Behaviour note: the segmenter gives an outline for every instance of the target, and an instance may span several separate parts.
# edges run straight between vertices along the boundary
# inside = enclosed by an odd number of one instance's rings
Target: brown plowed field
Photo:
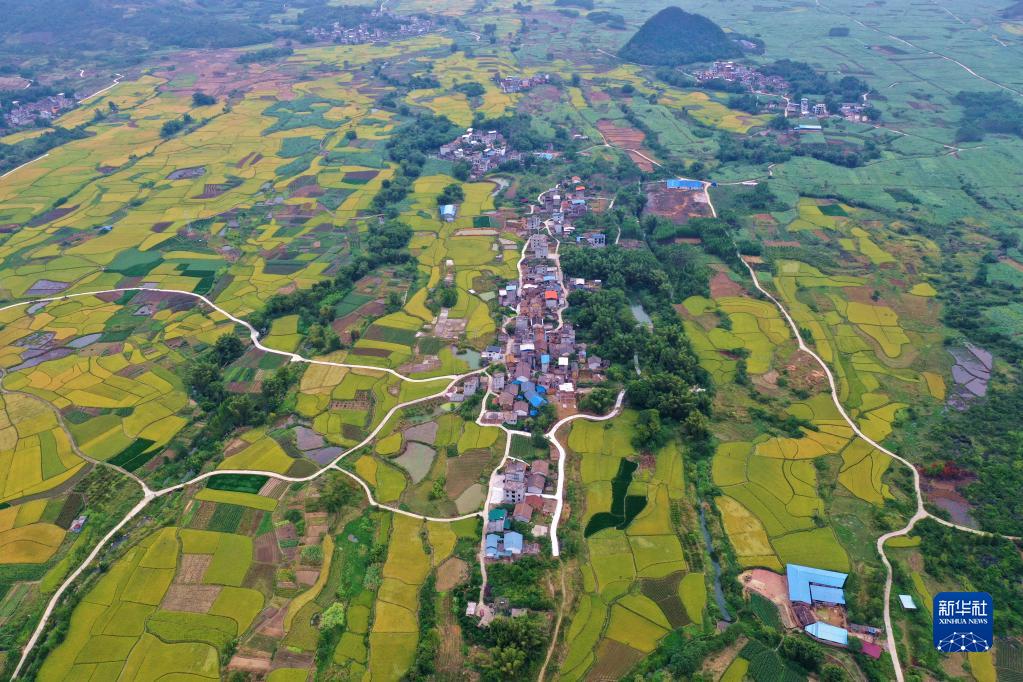
[[[610,120],[602,119],[595,125],[610,145],[621,149],[626,150],[631,160],[635,163],[637,167],[646,172],[651,172],[655,166],[645,157],[654,158],[651,151],[642,146],[645,140],[645,136],[643,132],[631,126],[620,126]]]

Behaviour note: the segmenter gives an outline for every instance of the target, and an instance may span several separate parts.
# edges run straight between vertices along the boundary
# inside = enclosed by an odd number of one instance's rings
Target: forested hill
[[[675,6],[663,9],[649,19],[618,53],[625,60],[646,64],[662,66],[675,66],[688,63],[733,57],[741,54],[741,49],[715,22],[701,15],[689,13]]]
[[[30,52],[34,45],[46,53],[96,49],[105,50],[128,43],[141,47],[179,46],[184,47],[231,47],[268,41],[274,35],[264,27],[270,24],[273,14],[280,11],[280,3],[267,0],[213,0],[201,3],[184,3],[177,0],[57,0],[47,3],[44,11],[35,3],[18,0],[0,0],[0,37],[7,48],[16,45]],[[299,6],[309,5],[309,0],[299,0]]]

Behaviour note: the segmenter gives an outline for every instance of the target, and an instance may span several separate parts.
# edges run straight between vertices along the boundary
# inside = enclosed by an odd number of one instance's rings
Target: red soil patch
[[[441,592],[446,592],[453,588],[465,580],[468,576],[468,568],[466,563],[456,557],[451,557],[441,564],[437,570],[437,576],[436,589]]]
[[[727,297],[742,296],[745,292],[742,286],[732,280],[723,272],[718,271],[711,279],[710,284],[711,298],[716,299],[723,297]]]
[[[212,555],[200,554],[183,554],[181,561],[181,566],[178,572],[177,581],[181,583],[201,583],[204,575],[212,560]]]
[[[246,92],[253,90],[275,91],[277,99],[294,99],[292,84],[298,80],[298,75],[283,68],[267,68],[261,65],[244,65],[236,63],[240,51],[230,50],[207,51],[203,50],[188,50],[171,55],[167,60],[168,70],[158,72],[170,82],[160,89],[189,95],[198,90],[220,97],[235,92]],[[195,82],[184,79],[188,75],[195,75]],[[175,80],[189,85],[173,86]]]
[[[663,183],[657,183],[647,194],[647,204],[644,212],[667,218],[678,224],[683,224],[693,217],[708,217],[712,215],[705,192],[690,191],[677,189],[668,189]]]
[[[620,126],[609,120],[603,119],[597,122],[596,126],[610,145],[627,151],[630,158],[639,168],[645,172],[653,171],[653,165],[649,159],[653,157],[652,152],[642,146],[646,136],[642,131],[630,126]]]
[[[351,171],[344,174],[342,182],[367,182],[373,179],[378,175],[379,171],[375,170],[366,170],[362,171]]]
[[[297,582],[301,585],[308,587],[316,583],[319,575],[319,570],[297,570],[295,573]]]
[[[51,222],[55,221],[77,210],[78,205],[51,209],[40,216],[29,221],[27,225],[31,227],[36,227]]]
[[[387,349],[379,348],[362,347],[360,348],[355,348],[351,350],[350,355],[356,355],[370,357],[376,357],[385,358],[389,357],[392,351]]]
[[[230,185],[222,184],[213,183],[204,185],[204,192],[196,197],[194,198],[203,199],[214,198],[226,192],[230,189]]]
[[[609,682],[624,679],[629,671],[644,657],[643,653],[629,646],[610,639],[605,639],[598,648],[596,654],[596,660],[593,667],[587,675],[587,680],[603,682]]]
[[[789,607],[788,592],[788,586],[786,577],[769,570],[757,568],[746,572],[740,575],[740,580],[746,590],[760,595],[769,600],[778,606],[783,624],[787,627],[794,627],[796,620]]]
[[[281,608],[269,611],[269,615],[265,619],[257,628],[257,633],[274,638],[282,638],[285,634],[283,623],[287,609],[283,605]]]
[[[237,670],[255,673],[265,673],[270,671],[271,667],[271,657],[269,653],[255,650],[243,649],[239,653],[232,657],[227,667],[228,670]]]
[[[315,184],[313,185],[307,185],[295,191],[291,192],[291,197],[298,197],[302,198],[317,197],[321,196],[325,193],[324,189]]]

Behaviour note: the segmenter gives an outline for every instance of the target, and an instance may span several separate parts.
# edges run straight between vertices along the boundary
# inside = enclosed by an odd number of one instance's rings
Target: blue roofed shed
[[[805,631],[812,636],[820,640],[844,646],[848,644],[848,632],[844,629],[827,623],[819,622],[815,622],[805,627]]]
[[[793,564],[787,564],[786,572],[790,601],[810,604],[815,600],[815,596],[810,587],[817,589],[824,588],[837,588],[840,593],[848,574],[816,568]],[[833,591],[823,591],[818,593],[817,601],[827,601],[831,603],[844,603],[844,596],[841,602],[833,600],[836,595]]]
[[[696,180],[680,179],[669,179],[667,182],[667,189],[697,190],[702,188],[702,182]]]
[[[504,538],[504,548],[506,554],[521,554],[523,547],[523,537],[519,532],[510,531],[505,533]]]
[[[496,534],[486,534],[485,556],[488,558],[498,558],[498,549],[500,538],[500,536]]]

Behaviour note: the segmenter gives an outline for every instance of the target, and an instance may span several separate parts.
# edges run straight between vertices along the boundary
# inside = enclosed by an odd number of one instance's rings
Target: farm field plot
[[[591,560],[581,567],[584,591],[580,608],[568,629],[566,650],[562,668],[567,679],[581,679],[605,670],[626,670],[648,653],[670,629],[702,621],[706,592],[701,573],[690,573],[688,558],[702,564],[702,555],[693,556],[684,548],[672,519],[674,503],[685,495],[681,453],[672,444],[655,453],[654,468],[627,466],[637,456],[629,442],[637,413],[628,411],[608,423],[574,421],[566,441],[571,451],[579,460],[579,473],[585,492],[586,549]],[[627,509],[615,528],[600,521],[617,502]]]
[[[47,500],[39,499],[19,505],[10,506],[0,510],[0,564],[34,564],[43,563],[51,558],[65,537],[65,529],[42,519],[47,506]]]
[[[452,516],[474,512],[480,508],[487,479],[504,454],[506,433],[495,427],[482,427],[442,408],[433,408],[427,412],[417,407],[397,412],[379,433],[374,454],[363,456],[354,463],[355,471],[365,478],[380,499],[390,501],[399,500],[411,511],[432,516]]]
[[[82,297],[27,309],[14,307],[3,314],[9,322],[2,333],[0,362],[5,366],[4,387],[34,395],[58,408],[71,435],[86,455],[133,469],[143,465],[186,425],[190,411],[181,371],[185,361],[181,347],[204,348],[221,335],[233,333],[233,326],[196,310],[189,299],[171,295],[131,291],[118,297]],[[36,444],[41,450],[46,478],[60,472],[58,461],[66,470],[76,456],[62,452],[70,447],[60,429]],[[32,411],[30,398],[12,397]]]
[[[1012,526],[1011,456],[974,424],[1004,420],[1017,404],[1023,325],[1023,134],[1019,88],[1020,8],[986,3],[733,1],[686,6],[693,28],[641,46],[657,7],[638,1],[282,3],[205,0],[176,15],[146,2],[123,16],[100,3],[79,17],[62,3],[4,22],[0,88],[0,677],[10,674],[36,631],[22,677],[44,680],[313,680],[705,678],[730,682],[832,678],[835,663],[852,679],[890,677],[897,656],[909,677],[1011,677],[1020,673],[1019,615],[997,543],[962,544],[970,585],[955,585],[948,552],[926,554],[959,531],[927,521],[878,549],[877,537],[903,526],[922,498],[971,528]],[[849,573],[847,621],[889,628],[897,645],[876,661],[784,629],[789,615],[757,592],[791,562]],[[941,659],[923,643],[925,619],[881,601],[890,557],[895,589],[926,600],[946,587],[989,588],[1006,608],[994,656]]]
[[[4,484],[0,491],[0,503],[47,491],[69,480],[84,468],[85,462],[75,454],[68,438],[51,407],[30,396],[18,394],[0,395],[0,480]]]
[[[134,677],[141,670],[160,670],[162,675],[216,676],[220,669],[218,649],[248,628],[264,601],[260,592],[241,586],[253,556],[250,538],[224,533],[165,528],[149,536],[119,559],[92,587],[72,613],[67,637],[44,662],[39,674],[40,679],[57,680],[94,671],[100,665],[107,674]],[[205,566],[204,573],[190,569],[196,566]]]

